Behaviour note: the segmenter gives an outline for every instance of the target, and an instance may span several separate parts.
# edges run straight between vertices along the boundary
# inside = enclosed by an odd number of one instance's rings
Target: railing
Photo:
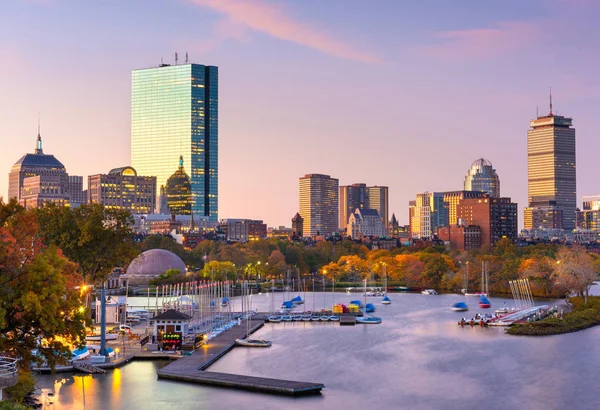
[[[0,356],[0,389],[12,386],[16,384],[17,380],[17,360],[13,358]]]

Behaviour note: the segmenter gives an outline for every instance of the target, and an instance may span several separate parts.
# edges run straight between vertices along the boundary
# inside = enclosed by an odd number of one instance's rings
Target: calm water
[[[600,391],[597,387],[597,377],[600,366],[600,327],[573,334],[541,338],[512,337],[505,335],[503,329],[459,327],[456,322],[463,316],[473,316],[478,310],[475,296],[471,300],[469,312],[450,312],[449,305],[465,298],[455,295],[391,294],[392,305],[379,305],[380,298],[368,298],[377,305],[376,315],[383,317],[383,324],[342,327],[334,323],[293,323],[267,324],[256,335],[274,341],[270,349],[235,349],[210,368],[214,371],[324,383],[326,387],[320,397],[290,398],[158,380],[155,371],[166,362],[134,362],[104,375],[85,376],[55,375],[39,376],[37,385],[43,389],[42,402],[47,392],[54,392],[51,406],[47,400],[46,408],[59,409],[231,409],[241,405],[246,409],[394,409],[399,408],[422,409],[600,409]],[[269,295],[254,295],[253,306],[261,310],[269,310]],[[318,310],[325,304],[331,305],[332,294],[316,293],[315,304]],[[336,293],[336,302],[347,302],[359,296]],[[491,298],[492,306],[501,306],[506,299]],[[282,294],[275,294],[276,306],[281,304]],[[307,293],[307,308],[312,308],[312,297]]]

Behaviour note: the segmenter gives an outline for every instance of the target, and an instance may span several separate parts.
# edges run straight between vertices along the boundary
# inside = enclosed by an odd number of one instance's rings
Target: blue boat
[[[304,304],[304,301],[299,295],[291,299],[291,302],[294,304]]]
[[[354,300],[349,303],[350,304],[352,304],[358,306],[359,308],[363,308],[364,307],[363,303],[359,300]]]
[[[358,317],[355,319],[357,323],[364,324],[378,324],[382,323],[382,319],[377,317],[369,316],[366,316],[362,317]]]
[[[487,298],[487,297],[482,295],[480,298],[479,303],[479,307],[482,308],[489,308],[491,307],[491,303]]]
[[[274,323],[278,323],[282,321],[281,316],[277,315],[272,315],[268,317],[268,321]]]
[[[451,308],[452,311],[468,311],[468,305],[464,302],[457,302],[453,304]]]
[[[229,298],[227,297],[223,297],[221,302],[221,306],[225,307],[228,306],[229,302]]]
[[[376,308],[375,307],[372,303],[367,303],[365,307],[365,311],[366,313],[370,313],[375,312]]]
[[[293,319],[291,315],[284,315],[282,316],[281,317],[281,321],[287,322],[291,322]]]
[[[387,295],[385,296],[384,296],[381,302],[383,304],[391,304],[391,300]]]
[[[282,308],[287,309],[293,309],[294,305],[295,304],[291,301],[286,301],[282,303]]]

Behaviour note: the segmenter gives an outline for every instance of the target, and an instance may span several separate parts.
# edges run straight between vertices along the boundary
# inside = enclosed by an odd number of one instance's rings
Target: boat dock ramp
[[[485,315],[478,315],[471,319],[461,319],[457,324],[461,326],[501,326],[510,326],[515,324],[538,320],[553,314],[558,311],[557,307],[548,307],[546,304],[541,306],[534,306],[518,310],[504,314],[498,314],[494,316],[489,314]]]
[[[211,365],[235,347],[235,339],[244,338],[248,335],[253,333],[264,325],[265,320],[253,318],[250,324],[250,329],[248,333],[244,324],[230,328],[213,339],[207,344],[196,350],[189,356],[185,356],[159,370],[157,374],[159,378],[208,385],[234,388],[274,394],[294,395],[319,394],[325,386],[320,383],[315,383],[285,380],[212,372],[205,370]]]

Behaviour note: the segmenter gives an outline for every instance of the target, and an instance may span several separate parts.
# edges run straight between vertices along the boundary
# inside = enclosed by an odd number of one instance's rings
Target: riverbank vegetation
[[[507,333],[514,335],[541,336],[553,335],[574,332],[586,329],[600,324],[600,296],[589,296],[586,304],[585,297],[575,297],[570,299],[573,306],[572,310],[561,317],[550,317],[531,323],[516,325],[508,329]]]

